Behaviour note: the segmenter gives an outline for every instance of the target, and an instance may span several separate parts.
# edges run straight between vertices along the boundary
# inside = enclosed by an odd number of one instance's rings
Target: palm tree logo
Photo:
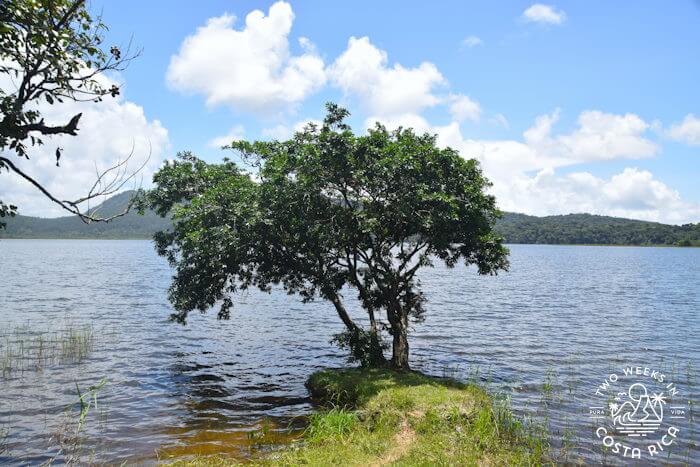
[[[627,392],[620,392],[609,406],[613,424],[619,433],[632,437],[645,437],[649,434],[656,432],[663,420],[663,407],[666,403],[664,393],[654,394],[650,396],[644,384],[636,383],[630,386]],[[623,398],[628,399],[623,402]]]

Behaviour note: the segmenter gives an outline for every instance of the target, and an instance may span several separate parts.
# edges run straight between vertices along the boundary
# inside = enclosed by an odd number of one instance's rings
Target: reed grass
[[[0,331],[0,373],[3,378],[12,377],[27,371],[42,371],[49,366],[73,363],[79,363],[86,359],[94,349],[96,336],[93,325],[89,323],[81,324],[66,322],[59,330],[51,331],[37,330],[28,325],[20,325]]]
[[[9,435],[9,429],[7,428],[0,428],[0,454],[4,454],[7,450],[7,439]]]
[[[85,446],[82,434],[92,409],[97,409],[98,401],[98,394],[108,382],[104,377],[100,382],[82,390],[76,381],[75,385],[77,396],[77,404],[72,404],[67,407],[63,415],[64,419],[60,426],[51,439],[57,443],[58,450],[44,465],[51,465],[58,463],[69,465],[95,465],[97,451],[89,446]]]
[[[603,465],[620,460],[600,443],[591,443],[596,426],[592,419],[589,426],[582,424],[577,412],[588,405],[593,397],[590,386],[580,376],[584,371],[585,356],[574,353],[565,358],[561,366],[544,368],[542,381],[534,388],[527,388],[531,391],[530,397],[520,400],[515,408],[510,407],[512,389],[492,382],[490,367],[485,372],[477,365],[422,365],[432,374],[440,374],[444,377],[455,379],[480,387],[489,393],[496,406],[501,402],[509,408],[504,413],[514,415],[520,420],[528,435],[540,439],[548,449],[548,457],[558,464],[583,464],[592,460]],[[691,361],[683,356],[673,355],[648,363],[678,384],[688,397],[683,401],[687,407],[688,431],[670,448],[666,448],[666,456],[678,455],[673,461],[692,466],[693,454],[697,452],[697,401],[696,369]],[[616,353],[609,358],[609,372],[618,372],[628,359]]]

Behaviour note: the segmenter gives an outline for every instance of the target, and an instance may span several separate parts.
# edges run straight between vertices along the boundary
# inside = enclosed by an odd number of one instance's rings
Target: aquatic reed
[[[93,351],[95,344],[95,332],[91,323],[79,324],[67,322],[57,330],[51,331],[37,330],[26,324],[0,331],[0,373],[4,379],[27,371],[41,371],[50,366],[82,362]]]
[[[0,454],[2,454],[7,451],[7,440],[9,433],[9,429],[7,428],[0,428]]]
[[[77,396],[77,404],[71,404],[64,413],[64,421],[51,439],[57,442],[58,450],[45,465],[53,465],[54,462],[59,461],[67,465],[91,465],[95,463],[96,450],[85,447],[82,433],[89,415],[92,409],[97,409],[98,399],[98,394],[108,382],[104,377],[100,382],[81,390],[77,382],[75,383]]]

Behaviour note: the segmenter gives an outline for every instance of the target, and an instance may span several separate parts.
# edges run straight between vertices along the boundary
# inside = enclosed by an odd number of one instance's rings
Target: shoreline
[[[539,465],[547,461],[549,448],[543,428],[525,424],[513,415],[509,406],[499,403],[480,386],[446,378],[435,377],[412,371],[396,371],[385,369],[337,368],[318,371],[311,375],[306,384],[311,396],[318,404],[318,410],[309,416],[309,423],[301,438],[277,450],[245,462],[254,465],[394,465],[425,465],[427,459],[434,465]],[[242,461],[221,456],[197,456],[167,464],[175,466],[210,466],[237,465]]]
[[[628,247],[651,248],[670,248],[689,249],[700,248],[700,245],[689,245],[685,246],[669,244],[607,244],[585,243],[509,243],[507,242],[503,245],[510,246],[566,246],[599,247]],[[0,236],[0,243],[4,240],[89,240],[98,241],[102,240],[117,241],[153,240],[153,237],[4,237]]]

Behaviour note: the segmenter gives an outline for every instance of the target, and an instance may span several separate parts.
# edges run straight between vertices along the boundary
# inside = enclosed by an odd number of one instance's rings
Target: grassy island
[[[312,416],[302,445],[291,448],[278,454],[270,461],[283,464],[336,465],[518,465],[540,464],[544,455],[544,444],[524,434],[523,426],[514,419],[506,408],[500,410],[484,390],[474,385],[463,384],[453,380],[431,377],[415,372],[398,372],[386,370],[343,369],[322,371],[312,375],[307,384],[312,396],[327,407],[326,411]]]
[[[325,370],[312,375],[307,384],[312,395],[324,409],[311,416],[308,427],[300,441],[265,458],[252,461],[262,465],[444,465],[538,465],[545,462],[547,446],[538,436],[534,436],[504,407],[497,403],[480,387],[447,379],[431,377],[416,372],[353,368]],[[190,465],[226,465],[231,463],[222,458],[194,460]]]

